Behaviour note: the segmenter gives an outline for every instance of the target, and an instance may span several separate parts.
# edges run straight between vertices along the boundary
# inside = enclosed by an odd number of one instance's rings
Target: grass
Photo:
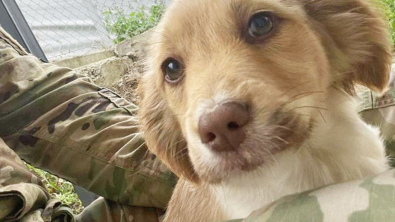
[[[388,6],[389,10],[388,8],[387,13],[389,18],[391,30],[391,36],[394,47],[395,45],[395,1],[393,0],[384,0]]]
[[[33,172],[40,177],[46,188],[52,197],[56,198],[62,201],[62,203],[69,205],[75,214],[79,214],[84,208],[77,194],[75,193],[73,185],[69,182],[65,180],[51,174],[45,171],[35,168],[32,166],[27,164],[27,167]]]
[[[389,23],[391,31],[391,37],[393,45],[394,47],[395,45],[395,1],[393,0],[374,0],[380,3],[383,7],[385,13],[389,20]]]
[[[119,7],[115,7],[103,12],[104,19],[105,25],[109,32],[115,35],[114,43],[116,44],[126,39],[129,39],[146,31],[156,26],[164,12],[165,8],[165,5],[163,1],[159,1],[148,9],[144,6],[139,7],[136,11],[131,12],[130,14],[126,14],[124,10]]]

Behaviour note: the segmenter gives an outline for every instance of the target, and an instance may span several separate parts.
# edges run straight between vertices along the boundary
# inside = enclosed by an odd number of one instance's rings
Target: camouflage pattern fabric
[[[379,127],[386,144],[386,149],[393,167],[395,167],[395,102],[395,89],[394,85],[395,81],[395,63],[392,67],[391,80],[389,85],[390,89],[389,91],[382,95],[372,92],[368,90],[361,92],[360,96],[363,100],[361,107],[361,114],[365,121],[370,124]]]
[[[233,220],[233,222],[334,222],[387,222],[395,220],[395,170],[390,170],[380,175],[346,183],[332,185],[322,188],[284,197],[278,200],[274,203],[251,214],[247,219]]]
[[[141,134],[137,133],[137,122],[134,117],[137,107],[107,89],[96,86],[89,79],[69,69],[41,63],[37,58],[29,55],[0,28],[0,221],[79,221],[84,222],[99,221],[104,222],[127,221],[159,221],[177,179],[147,151]],[[378,176],[331,186],[285,197],[255,212],[248,218],[234,221],[359,221],[393,221],[395,217],[395,171],[392,170]],[[26,168],[19,157],[30,163],[60,176],[104,197],[95,201],[79,215],[73,215],[70,209],[48,195],[39,179]],[[393,103],[391,98],[395,98],[395,89],[381,97],[368,91],[361,93],[365,102],[361,107],[363,116],[368,122],[382,127],[390,152],[393,150],[391,141],[395,140],[392,118]]]
[[[38,210],[40,207],[44,208],[49,198],[49,196],[40,180],[27,169],[21,159],[0,139],[0,220],[9,221],[13,221],[20,219],[28,213]],[[51,214],[46,211],[46,215]]]
[[[48,205],[49,198],[38,179],[27,170],[15,155],[37,167],[47,170],[103,197],[95,202],[95,208],[89,206],[80,217],[71,216],[72,220],[95,221],[157,221],[169,199],[177,178],[148,152],[141,134],[138,130],[135,114],[137,107],[109,90],[93,84],[90,79],[71,70],[50,64],[44,64],[35,57],[26,54],[22,48],[0,28],[0,137],[2,141],[0,148],[1,157],[0,168],[0,222],[12,214],[17,214],[16,219],[7,219],[7,221],[18,220],[29,213],[31,218],[38,218],[40,214],[44,221],[48,221],[46,209],[61,208],[60,204]],[[25,219],[27,221],[42,221],[38,220]],[[33,206],[30,210],[27,206]],[[24,194],[35,194],[30,196]]]

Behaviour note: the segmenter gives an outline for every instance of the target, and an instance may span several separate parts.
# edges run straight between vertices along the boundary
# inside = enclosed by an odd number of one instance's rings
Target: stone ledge
[[[114,51],[114,49],[110,49],[90,54],[81,56],[74,57],[57,61],[53,63],[59,66],[64,67],[72,68],[72,69],[80,67],[94,63],[110,58],[115,56]]]

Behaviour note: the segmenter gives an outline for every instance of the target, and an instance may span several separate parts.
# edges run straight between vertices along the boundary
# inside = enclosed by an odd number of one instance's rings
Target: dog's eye
[[[263,36],[268,34],[272,31],[274,27],[274,23],[273,18],[269,12],[260,12],[255,14],[251,17],[249,21],[249,25],[248,34],[252,37],[258,37]]]
[[[165,76],[166,81],[170,82],[171,83],[175,83],[182,79],[183,73],[183,68],[181,64],[176,60],[172,58],[168,58],[162,65],[162,70]]]

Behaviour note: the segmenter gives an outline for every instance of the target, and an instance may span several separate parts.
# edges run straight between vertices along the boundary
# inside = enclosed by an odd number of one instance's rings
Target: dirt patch
[[[118,83],[113,86],[113,90],[115,91],[124,98],[129,101],[135,103],[133,104],[138,104],[139,102],[139,97],[137,94],[137,87],[142,75],[144,72],[144,66],[142,62],[140,61],[136,61],[135,63],[134,61],[132,66],[128,67],[128,70],[122,78],[118,82]]]
[[[139,59],[133,60],[126,56],[122,57],[113,57],[106,60],[95,63],[82,67],[75,69],[77,72],[87,76],[91,78],[95,84],[104,87],[108,88],[119,94],[121,96],[131,102],[138,104],[139,99],[136,92],[137,86],[140,79],[144,71],[144,67],[143,62]]]

